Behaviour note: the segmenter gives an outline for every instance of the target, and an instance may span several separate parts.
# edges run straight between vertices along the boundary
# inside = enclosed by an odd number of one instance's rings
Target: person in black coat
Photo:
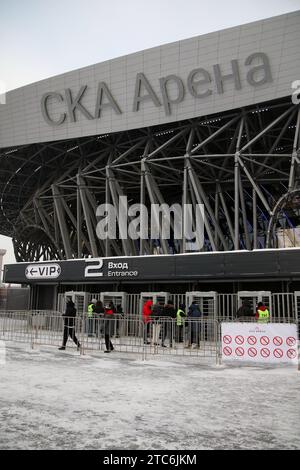
[[[104,308],[104,333],[106,349],[105,353],[109,353],[114,350],[114,347],[110,339],[114,332],[115,320],[114,314],[116,313],[116,310],[114,305],[113,302],[109,302]]]
[[[168,337],[170,342],[170,347],[173,347],[174,341],[174,333],[175,325],[176,311],[172,300],[168,300],[168,302],[164,307],[163,311],[163,315],[165,318],[164,322],[162,324],[162,333],[161,331],[162,338],[161,336],[162,341],[161,346],[163,347],[167,347],[164,343],[167,336]]]
[[[94,312],[95,329],[97,337],[100,337],[101,333],[101,331],[104,327],[103,321],[104,311],[104,307],[102,302],[100,301],[102,300],[97,300],[95,307]]]
[[[253,318],[255,317],[255,314],[252,309],[251,306],[250,302],[246,299],[247,300],[243,300],[242,305],[237,311],[236,314],[237,319],[241,321],[244,319]]]
[[[200,347],[201,329],[201,319],[203,316],[198,305],[196,301],[193,301],[189,308],[188,312],[189,328],[189,338],[188,345],[187,347],[191,348],[193,344],[196,344],[197,349],[198,348]]]
[[[62,347],[59,348],[59,350],[65,350],[66,348],[66,344],[69,336],[71,337],[74,342],[77,346],[78,350],[80,348],[80,344],[75,334],[75,324],[76,310],[74,302],[70,299],[67,302],[66,309],[65,313],[62,315],[64,318],[64,326],[63,343]]]

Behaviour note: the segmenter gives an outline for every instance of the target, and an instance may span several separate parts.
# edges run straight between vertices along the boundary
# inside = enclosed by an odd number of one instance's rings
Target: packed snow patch
[[[176,357],[176,361],[163,358],[155,358],[144,361],[134,355],[117,353],[80,356],[77,351],[59,351],[53,347],[32,350],[13,343],[6,343],[6,363],[0,364],[0,449],[7,449],[229,449],[300,449],[300,397],[299,390],[300,374],[295,367],[244,367],[218,366],[211,362],[197,361],[184,357]]]

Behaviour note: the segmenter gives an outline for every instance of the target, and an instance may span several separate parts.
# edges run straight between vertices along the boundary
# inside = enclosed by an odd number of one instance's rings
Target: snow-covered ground
[[[6,361],[0,361],[0,449],[230,449],[300,449],[300,374],[295,367],[242,367],[216,366],[213,361],[205,363],[203,359],[180,357],[156,357],[143,362],[141,357],[117,352],[106,354],[99,352],[92,356],[82,356],[72,350],[60,351],[53,347],[43,347],[32,351],[25,345],[6,343]]]

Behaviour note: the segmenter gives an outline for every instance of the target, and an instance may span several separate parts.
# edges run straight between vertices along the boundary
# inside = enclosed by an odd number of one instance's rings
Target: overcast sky
[[[7,91],[58,74],[148,48],[226,28],[297,10],[300,8],[300,0],[252,0],[248,2],[239,0],[215,0],[210,2],[201,0],[47,0],[0,0],[0,82],[4,83]],[[6,264],[14,261],[10,239],[0,236],[0,247],[8,250],[5,260]]]

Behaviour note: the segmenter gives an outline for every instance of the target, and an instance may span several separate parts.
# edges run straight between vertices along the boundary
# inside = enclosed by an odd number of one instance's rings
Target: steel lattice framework
[[[176,243],[165,241],[99,240],[96,235],[96,207],[102,203],[112,203],[118,208],[119,195],[127,195],[129,203],[169,203],[205,204],[205,251],[215,251],[264,248],[277,245],[274,233],[276,209],[280,200],[297,190],[299,179],[300,107],[287,98],[227,112],[176,123],[111,134],[31,145],[1,150],[0,191],[0,224],[2,234],[13,237],[17,261],[37,261],[43,259],[64,259],[88,257],[152,254],[158,244],[160,253],[187,252],[185,242]]]

